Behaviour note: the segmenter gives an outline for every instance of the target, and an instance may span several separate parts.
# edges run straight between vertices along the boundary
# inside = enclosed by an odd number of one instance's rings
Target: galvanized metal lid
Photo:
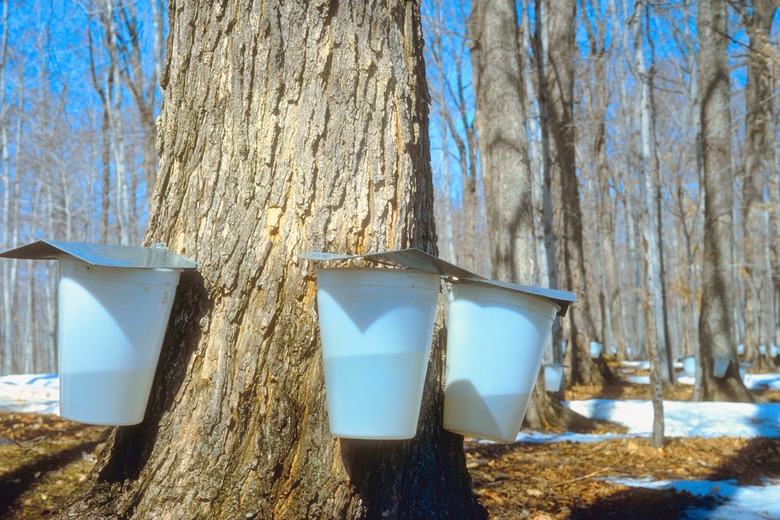
[[[0,257],[18,259],[49,260],[57,260],[64,257],[72,257],[91,265],[108,267],[127,268],[159,268],[182,269],[197,269],[197,264],[193,261],[170,251],[163,246],[146,247],[99,244],[92,244],[80,242],[65,242],[50,240],[42,240],[8,251],[0,253]]]
[[[438,274],[454,282],[463,281],[486,284],[508,290],[539,296],[553,301],[560,309],[557,315],[561,317],[565,316],[571,303],[577,301],[573,292],[541,288],[491,280],[476,274],[417,249],[398,250],[360,255],[351,255],[322,252],[312,252],[300,255],[299,258],[316,261],[339,261],[361,259],[391,265],[412,268]]]

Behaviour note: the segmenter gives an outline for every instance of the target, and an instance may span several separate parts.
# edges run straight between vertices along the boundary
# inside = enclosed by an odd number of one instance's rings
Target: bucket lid
[[[19,259],[29,259],[58,260],[64,257],[72,257],[91,265],[98,266],[124,268],[160,268],[183,269],[197,269],[197,264],[193,261],[170,251],[163,246],[146,247],[99,244],[92,244],[80,242],[65,242],[50,240],[41,240],[15,249],[0,253],[0,257]]]
[[[415,248],[357,255],[338,254],[323,252],[312,252],[300,255],[299,258],[316,261],[331,261],[361,259],[392,265],[416,269],[434,273],[454,281],[466,280],[472,283],[480,283],[513,291],[539,296],[553,301],[559,308],[557,315],[561,317],[565,316],[569,306],[577,299],[572,292],[541,288],[488,279]]]

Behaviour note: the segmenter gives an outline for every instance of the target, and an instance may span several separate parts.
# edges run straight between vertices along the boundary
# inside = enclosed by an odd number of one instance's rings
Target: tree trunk
[[[184,518],[475,518],[484,516],[471,491],[460,437],[441,429],[441,343],[431,361],[418,434],[414,440],[393,442],[335,439],[328,433],[315,309],[315,276],[312,266],[295,255],[314,250],[360,253],[408,247],[436,252],[427,127],[427,102],[419,7],[417,2],[300,4],[276,0],[258,8],[244,2],[226,6],[172,2],[159,139],[160,166],[145,243],[161,242],[200,263],[200,271],[182,276],[144,424],[115,430],[88,483],[69,513],[83,517]]]
[[[634,2],[634,10],[629,24],[633,33],[636,79],[639,84],[639,93],[636,99],[640,122],[641,158],[640,167],[641,219],[644,265],[644,297],[643,307],[646,320],[646,336],[648,355],[651,365],[651,394],[654,413],[653,426],[653,444],[657,449],[663,446],[664,427],[662,383],[671,383],[671,374],[665,352],[664,321],[663,304],[660,287],[663,282],[661,278],[661,259],[656,201],[656,187],[657,163],[652,100],[653,76],[653,63],[646,65],[644,40],[642,27],[644,22],[650,23],[645,17],[646,12],[640,0]]]
[[[525,124],[525,107],[523,95],[516,6],[514,0],[473,0],[469,27],[469,34],[476,108],[476,125],[479,137],[480,158],[487,209],[489,235],[494,279],[530,285],[534,283],[536,253],[535,248],[531,180]]]
[[[545,135],[548,141],[546,151],[549,155],[552,184],[553,219],[556,237],[558,270],[557,286],[567,288],[584,299],[590,292],[590,283],[586,273],[583,249],[582,216],[575,160],[575,124],[573,115],[574,77],[575,26],[576,2],[572,0],[552,3],[548,0],[539,0],[537,6],[544,6],[547,15],[549,47],[543,50],[541,59],[545,61],[543,81],[540,81],[547,111],[544,121],[548,127]],[[572,363],[571,383],[576,384],[605,385],[610,382],[611,376],[605,363],[594,363],[589,354],[589,341],[596,339],[596,328],[587,305],[581,303],[573,305],[567,319],[563,323],[563,336],[569,341]]]
[[[473,4],[469,25],[473,79],[476,101],[476,124],[479,135],[479,146],[488,217],[489,234],[494,278],[511,282],[532,285],[537,282],[536,247],[533,200],[525,121],[525,108],[516,5],[513,0],[476,0]],[[545,393],[542,373],[535,388],[529,410],[529,424],[537,428],[544,428],[550,425],[579,424],[582,429],[593,423],[569,411]]]
[[[746,15],[750,44],[748,52],[748,74],[746,87],[745,180],[743,185],[745,278],[746,287],[745,302],[745,333],[743,341],[747,353],[756,355],[759,345],[767,346],[775,340],[770,330],[772,299],[772,277],[765,259],[768,240],[766,215],[769,209],[764,197],[767,178],[776,174],[774,143],[771,62],[769,38],[774,14],[777,9],[776,1],[754,0],[752,12]]]
[[[7,114],[8,106],[5,92],[7,86],[6,73],[6,68],[8,53],[8,2],[2,2],[2,33],[0,37],[0,88],[2,92],[0,99],[0,184],[2,188],[2,205],[0,214],[3,224],[0,245],[7,249],[15,247],[12,238],[17,225],[12,218],[12,203],[13,187],[11,180]],[[0,294],[0,332],[0,375],[7,375],[12,373],[13,363],[13,338],[16,328],[13,323],[12,305],[16,286],[15,262],[3,262],[0,266],[0,283],[2,287]]]
[[[704,243],[702,273],[702,304],[699,324],[700,356],[697,378],[700,383],[700,399],[706,401],[724,400],[739,401],[754,401],[753,397],[740,379],[736,363],[731,363],[724,378],[716,378],[713,374],[715,356],[720,355],[736,359],[736,346],[733,340],[731,267],[733,263],[732,246],[732,230],[733,178],[731,167],[729,93],[729,80],[727,54],[727,13],[725,0],[700,3],[698,24],[700,37],[699,91],[701,96],[702,147],[704,187]]]

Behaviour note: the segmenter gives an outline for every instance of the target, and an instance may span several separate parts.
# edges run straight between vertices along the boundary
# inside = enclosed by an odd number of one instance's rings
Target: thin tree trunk
[[[642,27],[646,20],[647,13],[641,0],[634,2],[633,11],[629,25],[633,34],[636,75],[640,91],[637,97],[637,109],[640,119],[641,160],[640,165],[641,219],[644,265],[644,304],[647,347],[651,368],[651,392],[653,408],[653,445],[657,448],[663,447],[664,426],[662,385],[671,377],[668,370],[664,370],[665,360],[665,346],[663,332],[663,314],[660,290],[661,279],[660,272],[660,248],[657,224],[655,179],[657,167],[652,108],[653,64],[646,66],[644,40]]]

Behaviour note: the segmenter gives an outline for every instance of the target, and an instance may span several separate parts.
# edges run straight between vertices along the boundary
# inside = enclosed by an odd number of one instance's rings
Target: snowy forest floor
[[[647,408],[639,410],[621,404],[648,404],[649,386],[636,381],[636,371],[619,385],[605,389],[576,387],[566,390],[571,407],[578,403],[620,403],[611,407],[642,418],[622,418],[620,426],[608,427],[585,440],[571,441],[561,432],[564,442],[523,431],[513,445],[465,440],[467,463],[476,492],[493,519],[557,520],[562,519],[715,519],[719,518],[764,519],[780,518],[780,418],[775,411],[780,408],[780,385],[770,385],[756,390],[770,406],[770,412],[747,417],[747,424],[755,424],[758,434],[728,434],[734,420],[707,411],[708,422],[721,423],[722,433],[699,436],[669,436],[663,450],[653,449],[647,434],[631,435],[631,420],[647,420]],[[0,518],[45,518],[54,514],[79,484],[86,479],[110,429],[73,423],[52,414],[0,412]],[[679,384],[665,390],[665,400],[674,415],[674,401],[687,401],[692,393],[692,385]]]

